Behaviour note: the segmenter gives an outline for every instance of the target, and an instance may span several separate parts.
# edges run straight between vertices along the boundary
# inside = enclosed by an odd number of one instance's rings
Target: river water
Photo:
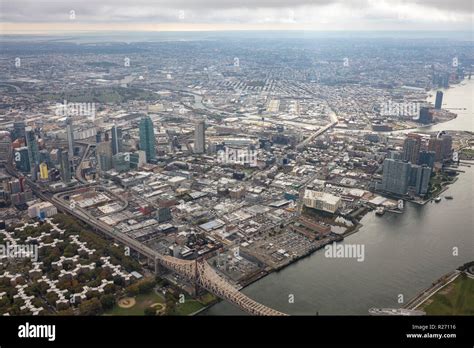
[[[453,130],[461,130],[474,132],[474,118],[473,114],[474,106],[474,79],[468,80],[466,79],[460,84],[447,89],[439,89],[444,92],[442,108],[446,108],[452,112],[457,114],[458,116],[453,120],[429,127],[422,128],[422,130],[428,132],[432,131]],[[434,105],[436,91],[430,91],[431,95],[428,99]]]
[[[466,172],[460,174],[457,182],[450,186],[444,195],[452,195],[455,199],[420,206],[408,203],[403,214],[386,213],[383,217],[376,216],[372,211],[361,220],[363,225],[358,232],[346,238],[342,243],[363,244],[365,249],[365,258],[363,262],[359,262],[355,259],[326,258],[322,249],[278,272],[273,273],[242,290],[246,295],[266,305],[289,314],[298,315],[332,314],[365,315],[370,307],[401,307],[398,301],[401,294],[405,302],[430,285],[434,281],[467,261],[474,260],[474,235],[473,206],[474,162],[472,167],[461,167]],[[466,108],[466,110],[451,110],[459,115],[456,119],[430,128],[423,128],[423,131],[458,130],[474,131],[473,91],[474,79],[444,91],[443,108]],[[243,313],[228,302],[222,301],[201,314],[206,315],[230,315]],[[457,248],[458,254],[452,251]],[[290,303],[290,297],[295,299]]]

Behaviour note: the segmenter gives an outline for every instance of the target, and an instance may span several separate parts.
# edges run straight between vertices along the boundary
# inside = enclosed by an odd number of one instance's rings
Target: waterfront
[[[408,203],[404,214],[385,214],[382,218],[371,212],[362,219],[363,227],[356,233],[345,239],[343,243],[365,244],[366,257],[364,262],[358,262],[354,259],[331,259],[325,258],[323,249],[276,273],[271,274],[246,288],[242,291],[255,300],[290,314],[303,314],[307,315],[322,314],[367,314],[369,307],[401,307],[397,302],[397,296],[402,293],[406,302],[437,279],[462,264],[473,259],[472,247],[473,241],[472,193],[474,169],[465,167],[466,172],[461,174],[458,181],[445,192],[453,196],[453,200],[443,200],[439,203],[429,203],[423,206]],[[228,303],[221,302],[208,310],[205,314],[239,314],[238,310]],[[293,304],[288,303],[288,294],[293,294],[296,300]],[[459,256],[453,256],[452,247],[459,247]]]
[[[366,253],[364,262],[359,262],[355,259],[327,259],[322,249],[276,273],[271,274],[244,289],[245,294],[262,303],[289,314],[315,315],[316,314],[367,314],[370,307],[400,307],[440,277],[474,258],[473,249],[474,240],[472,211],[473,207],[472,197],[474,184],[474,167],[461,167],[466,172],[460,174],[457,182],[449,187],[444,194],[454,196],[453,200],[443,200],[439,203],[429,203],[424,206],[407,203],[404,214],[394,214],[388,213],[381,217],[376,216],[372,211],[361,220],[363,227],[356,233],[346,238],[343,243],[364,244]],[[458,117],[454,120],[428,128],[423,128],[423,131],[456,130],[474,131],[472,96],[474,81],[470,80],[445,92],[444,108],[466,108],[466,110],[456,110]],[[221,302],[201,314],[219,315],[244,314],[228,303]],[[404,298],[404,303],[400,304],[396,301],[401,293]],[[453,256],[453,247],[457,247],[459,252],[458,256]],[[289,303],[289,295],[294,295],[294,303]]]
[[[444,92],[443,101],[443,107],[457,114],[456,118],[450,121],[442,123],[429,127],[420,128],[419,130],[430,132],[430,131],[455,130],[469,131],[474,132],[474,119],[473,115],[474,105],[473,107],[474,99],[474,79],[469,80],[465,80],[460,84],[447,89],[439,89]],[[436,93],[436,91],[430,91],[431,96],[427,100],[433,104],[434,104]]]

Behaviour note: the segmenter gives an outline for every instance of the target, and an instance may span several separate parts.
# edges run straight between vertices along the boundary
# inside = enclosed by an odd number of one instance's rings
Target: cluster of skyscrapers
[[[69,117],[66,121],[67,139],[69,151],[59,148],[53,149],[49,151],[45,149],[40,150],[41,146],[43,142],[37,130],[27,126],[23,121],[14,122],[13,131],[3,131],[0,135],[0,162],[7,162],[12,158],[13,162],[18,170],[23,173],[31,175],[31,179],[35,181],[40,180],[48,180],[53,169],[59,168],[61,180],[66,183],[70,183],[73,169],[74,139],[72,121]]]
[[[414,165],[410,163],[395,159],[384,159],[383,170],[382,190],[399,195],[404,195],[408,193],[409,189],[412,189],[415,194],[419,195],[423,195],[428,192],[429,182],[431,174],[431,168],[426,166]]]
[[[111,137],[107,131],[104,136],[99,132],[96,137],[96,152],[98,163],[98,169],[103,172],[113,169],[120,173],[134,168],[138,168],[145,163],[154,163],[157,157],[155,143],[155,135],[153,122],[149,116],[145,116],[140,119],[139,126],[139,150],[134,150],[130,152],[125,152],[123,142],[123,130],[120,126],[114,125],[110,131]]]
[[[442,162],[450,158],[452,151],[452,137],[444,133],[440,133],[435,137],[431,137],[427,143],[419,134],[409,134],[404,142],[403,151],[392,151],[390,157],[384,160],[383,167],[383,176],[381,185],[377,187],[384,191],[399,195],[405,195],[411,193],[422,196],[428,192],[431,175],[436,163]]]

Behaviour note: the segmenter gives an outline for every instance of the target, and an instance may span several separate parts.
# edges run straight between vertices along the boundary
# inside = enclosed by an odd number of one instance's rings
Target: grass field
[[[203,308],[204,306],[199,302],[191,298],[186,297],[186,299],[184,303],[179,303],[177,304],[175,309],[173,315],[177,315],[184,316],[189,315]]]
[[[136,304],[130,308],[122,308],[117,304],[110,310],[105,313],[105,315],[114,315],[139,316],[144,315],[145,309],[155,303],[165,303],[165,300],[163,296],[152,291],[147,294],[141,294],[135,297]],[[205,307],[205,305],[214,301],[215,297],[211,294],[207,294],[198,301],[186,295],[184,303],[177,303],[175,308],[171,315],[186,316],[191,314]]]
[[[157,294],[153,291],[151,291],[147,294],[141,294],[135,297],[136,303],[133,307],[129,308],[122,308],[116,304],[113,309],[105,313],[105,315],[135,315],[137,316],[144,315],[144,310],[148,307],[155,303],[165,303],[164,298],[160,295]]]
[[[210,293],[206,292],[205,294],[199,297],[199,301],[204,305],[208,305],[212,303],[213,302],[215,302],[218,298],[214,295]]]
[[[439,291],[425,303],[422,309],[429,315],[474,315],[474,279],[468,278],[466,275],[462,274],[456,280]]]

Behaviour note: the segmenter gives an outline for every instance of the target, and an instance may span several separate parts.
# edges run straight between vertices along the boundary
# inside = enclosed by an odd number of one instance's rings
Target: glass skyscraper
[[[74,136],[73,121],[71,117],[67,117],[66,122],[66,129],[68,144],[68,155],[71,160],[74,155]]]
[[[153,126],[153,122],[149,116],[144,116],[140,121],[139,127],[140,145],[140,150],[145,151],[146,155],[146,161],[149,162],[156,159],[155,139]]]
[[[437,91],[436,96],[435,105],[435,109],[441,109],[442,105],[443,96],[443,92],[441,91]]]
[[[121,128],[114,125],[111,130],[112,136],[112,154],[115,155],[121,152],[122,152],[123,145],[122,134],[122,130]]]
[[[28,151],[28,155],[30,164],[30,168],[33,180],[36,180],[37,172],[39,164],[39,151],[35,133],[30,127],[26,132],[26,140]]]
[[[70,182],[72,177],[71,172],[71,165],[70,163],[68,151],[61,151],[59,152],[60,156],[60,169],[61,178],[64,183],[68,183]]]

